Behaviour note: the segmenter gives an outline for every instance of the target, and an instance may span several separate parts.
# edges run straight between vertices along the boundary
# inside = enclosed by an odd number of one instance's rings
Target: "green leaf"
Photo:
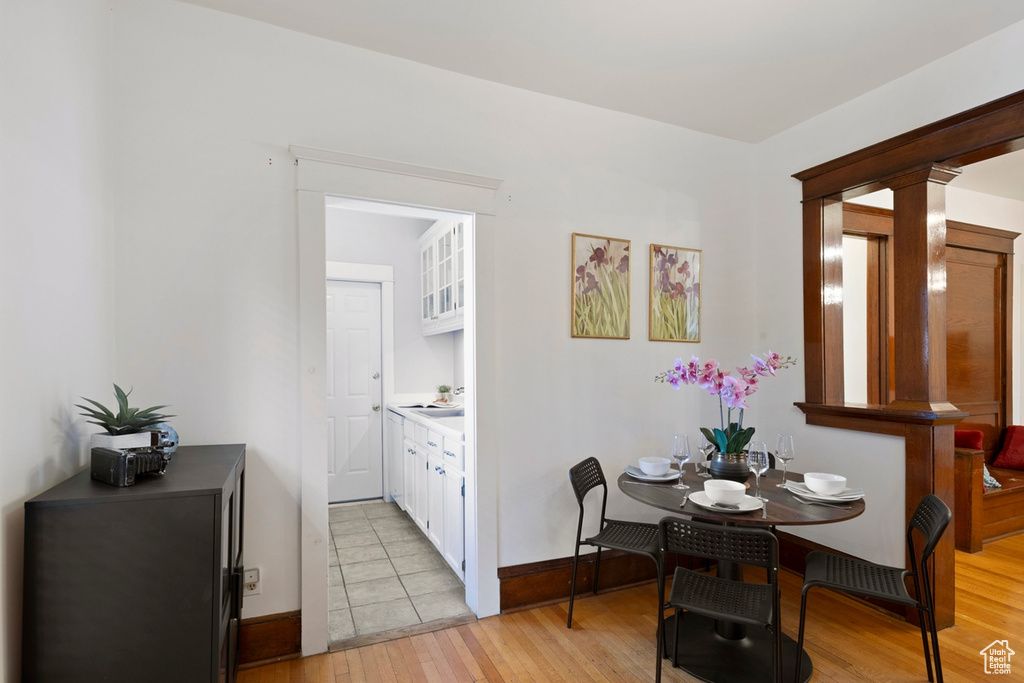
[[[126,393],[115,383],[114,385],[115,395],[117,399],[119,407],[119,415],[123,415],[128,409],[128,401],[127,396],[131,393],[132,389],[131,389]]]
[[[95,406],[101,410],[100,414],[112,420],[114,419],[114,415],[111,411],[101,404],[91,399],[83,397],[83,400],[87,401]],[[92,410],[84,406],[79,405],[75,404],[80,408],[89,411]]]

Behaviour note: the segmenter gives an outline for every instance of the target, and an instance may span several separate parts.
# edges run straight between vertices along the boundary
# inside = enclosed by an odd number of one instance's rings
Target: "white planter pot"
[[[148,448],[153,446],[154,433],[149,431],[145,431],[136,433],[119,435],[111,435],[106,432],[91,434],[91,448],[101,447],[115,450],[119,450],[137,448]]]

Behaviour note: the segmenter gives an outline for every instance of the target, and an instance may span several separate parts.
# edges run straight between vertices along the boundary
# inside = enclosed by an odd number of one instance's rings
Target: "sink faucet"
[[[465,387],[459,387],[454,390],[453,394],[456,395],[460,395],[464,394],[465,390]]]

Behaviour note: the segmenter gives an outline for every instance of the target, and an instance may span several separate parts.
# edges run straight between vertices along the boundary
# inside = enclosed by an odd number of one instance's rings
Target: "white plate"
[[[733,513],[738,514],[761,509],[763,503],[761,499],[746,495],[738,504],[738,509],[723,508],[715,505],[705,491],[694,491],[690,495],[688,500],[703,508],[726,514]]]
[[[793,494],[806,499],[821,502],[849,502],[862,499],[864,494],[862,489],[852,489],[848,488],[839,494],[833,495],[824,495],[813,492],[803,482],[787,482],[786,488]]]
[[[646,474],[636,466],[630,465],[625,468],[625,473],[637,480],[658,482],[671,481],[678,479],[680,474],[678,470],[670,470],[666,475],[650,475]]]

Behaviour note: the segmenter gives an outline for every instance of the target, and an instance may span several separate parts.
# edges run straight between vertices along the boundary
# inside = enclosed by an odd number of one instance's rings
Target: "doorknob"
[[[373,403],[372,410],[374,411],[378,411],[381,409],[381,405],[379,403],[375,403],[374,405]]]
[[[375,372],[372,374],[372,378],[375,379],[375,380],[380,378],[380,374],[379,372]]]

